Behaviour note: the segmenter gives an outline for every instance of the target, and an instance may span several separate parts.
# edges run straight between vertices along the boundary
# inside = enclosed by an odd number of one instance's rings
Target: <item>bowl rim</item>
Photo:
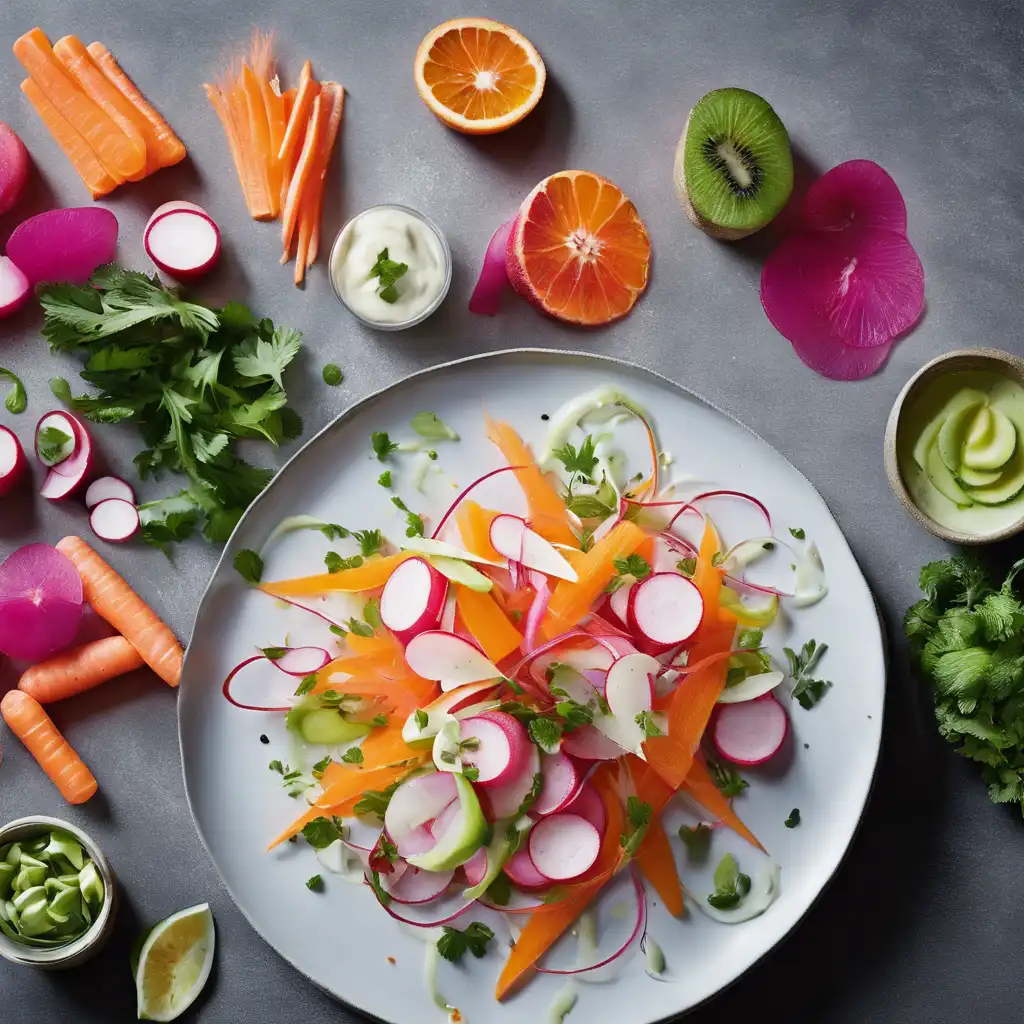
[[[328,276],[333,294],[347,312],[364,325],[373,329],[387,331],[400,331],[417,325],[432,315],[444,301],[450,289],[453,273],[453,258],[447,238],[436,223],[429,216],[414,208],[397,202],[384,202],[369,206],[352,216],[342,225],[331,246],[327,264]],[[377,321],[364,316],[348,305],[336,284],[332,270],[335,252],[347,230],[357,221],[370,212],[386,209],[403,211],[422,222],[436,237],[440,245],[445,266],[444,281],[436,297],[422,312],[407,320],[398,323]]]
[[[117,895],[115,877],[105,856],[94,840],[81,828],[65,820],[46,815],[28,815],[0,825],[0,846],[45,830],[59,829],[66,831],[79,841],[97,867],[105,888],[103,905],[98,916],[82,935],[63,946],[44,948],[22,946],[0,933],[0,956],[12,962],[30,966],[47,967],[71,966],[96,950],[106,937],[112,924]]]
[[[891,488],[900,502],[916,522],[934,535],[949,542],[969,546],[983,545],[1009,539],[1024,531],[1024,511],[1016,521],[987,533],[968,533],[946,527],[932,519],[915,503],[904,482],[897,455],[897,441],[901,416],[909,400],[926,384],[943,372],[952,372],[949,364],[954,363],[987,365],[1003,374],[1008,373],[1024,388],[1024,359],[1004,350],[986,347],[956,349],[936,356],[918,369],[905,384],[894,402],[889,415],[884,436],[884,460],[886,472]]]

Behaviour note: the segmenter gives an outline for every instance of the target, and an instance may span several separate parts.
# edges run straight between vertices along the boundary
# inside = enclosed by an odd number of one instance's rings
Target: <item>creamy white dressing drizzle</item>
[[[752,881],[751,890],[737,907],[726,910],[720,910],[711,906],[705,898],[696,898],[686,894],[692,904],[704,915],[720,923],[727,924],[739,924],[750,920],[764,913],[778,897],[781,891],[781,867],[776,861],[769,859],[759,867]]]
[[[570,979],[557,991],[549,1006],[546,1018],[547,1024],[561,1024],[576,1005],[578,998],[578,990],[574,981]]]
[[[644,938],[645,964],[646,973],[656,980],[662,980],[666,967],[666,960],[663,950],[648,933]]]
[[[823,562],[816,543],[810,542],[798,558],[796,573],[796,594],[794,600],[795,606],[802,608],[811,606],[821,601],[828,593],[828,589]]]
[[[545,445],[538,458],[539,465],[544,469],[554,469],[559,465],[553,454],[555,449],[563,447],[567,442],[572,431],[586,418],[592,423],[597,421],[608,422],[621,418],[620,422],[630,418],[630,414],[646,417],[644,410],[625,393],[611,386],[605,386],[579,396],[567,402],[553,415]]]

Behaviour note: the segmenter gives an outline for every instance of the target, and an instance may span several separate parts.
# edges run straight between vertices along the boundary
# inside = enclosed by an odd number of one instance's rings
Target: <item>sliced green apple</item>
[[[939,492],[959,506],[970,506],[973,502],[958,483],[954,475],[949,469],[940,455],[937,443],[930,448],[926,457],[925,470],[929,479]]]
[[[489,841],[490,829],[472,785],[462,774],[454,774],[450,776],[455,781],[460,808],[448,829],[440,836],[432,849],[424,853],[407,857],[408,864],[426,871],[450,871],[466,863]]]

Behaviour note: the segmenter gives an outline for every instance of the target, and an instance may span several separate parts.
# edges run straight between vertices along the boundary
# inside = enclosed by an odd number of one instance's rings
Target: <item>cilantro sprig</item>
[[[628,796],[627,801],[626,814],[628,822],[627,830],[620,835],[620,843],[625,857],[631,857],[636,854],[645,837],[651,821],[653,812],[651,804],[645,802],[634,796]]]
[[[748,782],[741,777],[737,771],[729,765],[707,758],[707,767],[713,781],[723,796],[730,798],[738,795],[749,786]]]
[[[716,909],[725,910],[735,908],[750,891],[751,881],[749,877],[739,871],[738,863],[734,855],[728,853],[722,859],[715,871],[714,878],[715,891],[707,896],[707,902]]]
[[[795,682],[793,696],[805,710],[810,710],[818,703],[831,683],[826,680],[814,679],[811,674],[829,648],[826,644],[819,644],[812,638],[804,644],[798,654],[788,647],[783,649],[789,665],[789,672]]]
[[[480,922],[474,921],[463,930],[448,926],[443,926],[443,935],[437,940],[437,949],[440,955],[451,962],[459,962],[467,951],[477,958],[485,956],[488,944],[494,937],[493,930]]]
[[[614,593],[622,587],[643,579],[651,574],[652,568],[649,562],[642,556],[638,554],[631,554],[625,559],[613,559],[613,566],[615,570],[615,574],[604,589],[609,593]]]
[[[377,277],[379,282],[377,292],[378,296],[384,301],[391,304],[397,301],[398,293],[396,282],[408,272],[408,264],[395,262],[389,258],[389,251],[386,246],[378,254],[375,262],[369,273],[370,278]]]

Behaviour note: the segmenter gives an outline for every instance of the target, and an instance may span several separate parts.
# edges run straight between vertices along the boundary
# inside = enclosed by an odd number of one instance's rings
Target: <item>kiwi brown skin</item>
[[[713,224],[701,216],[691,203],[686,185],[684,166],[684,149],[693,109],[691,108],[677,146],[673,168],[673,180],[678,200],[687,218],[698,228],[711,237],[724,241],[736,241],[749,236],[762,228],[740,229],[723,227]]]

